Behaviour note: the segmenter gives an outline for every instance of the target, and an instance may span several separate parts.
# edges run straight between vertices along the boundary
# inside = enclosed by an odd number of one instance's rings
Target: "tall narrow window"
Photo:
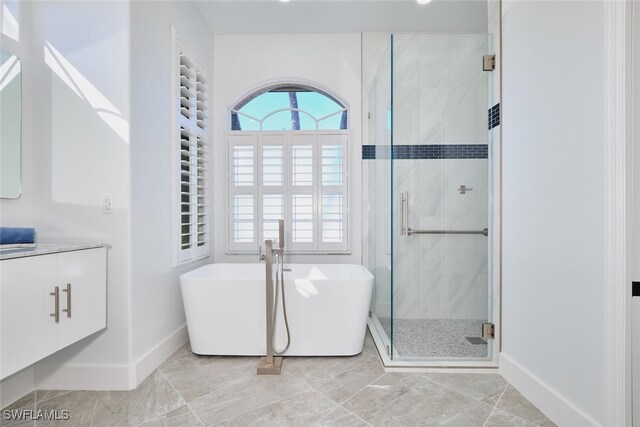
[[[174,62],[175,126],[174,162],[176,173],[176,188],[174,202],[175,240],[174,265],[179,265],[209,256],[210,211],[209,186],[208,111],[208,87],[204,68],[198,63],[185,45],[175,36]]]

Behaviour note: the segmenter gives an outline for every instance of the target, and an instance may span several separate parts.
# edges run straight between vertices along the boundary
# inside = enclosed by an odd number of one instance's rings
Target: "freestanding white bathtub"
[[[330,264],[284,264],[291,272],[284,272],[284,282],[291,337],[291,344],[285,356],[334,356],[355,355],[362,351],[373,283],[373,277],[367,269],[358,265]],[[266,351],[265,264],[210,264],[181,275],[180,281],[192,351],[201,355],[264,355]],[[285,331],[280,302],[276,333],[276,349],[284,348]]]

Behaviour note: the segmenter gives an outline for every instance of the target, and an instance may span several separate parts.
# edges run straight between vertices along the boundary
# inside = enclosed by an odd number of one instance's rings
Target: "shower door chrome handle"
[[[409,194],[408,190],[402,193],[401,214],[401,236],[409,236],[410,233],[408,223],[409,214],[408,212]]]

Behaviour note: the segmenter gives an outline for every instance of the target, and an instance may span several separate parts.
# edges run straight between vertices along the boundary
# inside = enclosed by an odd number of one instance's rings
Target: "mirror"
[[[18,57],[7,52],[0,50],[0,198],[18,199],[21,194],[21,62]]]

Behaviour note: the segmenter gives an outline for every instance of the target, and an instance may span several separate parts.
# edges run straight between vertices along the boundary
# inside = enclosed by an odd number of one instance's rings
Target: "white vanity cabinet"
[[[77,249],[72,246],[40,245],[36,250],[15,251],[7,257],[3,255],[0,265],[0,378],[4,378],[77,341],[106,327],[106,247],[102,246]]]

